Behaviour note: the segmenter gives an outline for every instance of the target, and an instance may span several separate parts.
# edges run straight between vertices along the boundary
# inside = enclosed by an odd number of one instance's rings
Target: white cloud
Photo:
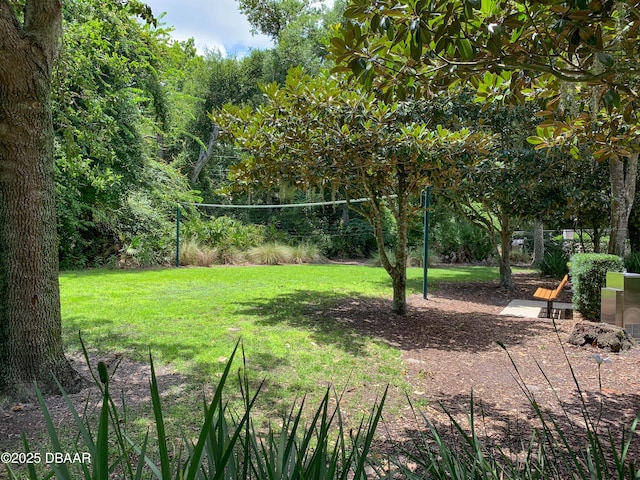
[[[217,49],[224,54],[242,55],[252,48],[269,48],[273,45],[270,39],[263,35],[252,35],[250,25],[244,16],[239,12],[236,0],[144,0],[152,8],[154,15],[159,16],[162,12],[166,12],[166,16],[161,20],[167,25],[176,28],[171,35],[177,40],[185,40],[189,38],[194,38],[196,46],[201,54],[207,49],[212,50]]]

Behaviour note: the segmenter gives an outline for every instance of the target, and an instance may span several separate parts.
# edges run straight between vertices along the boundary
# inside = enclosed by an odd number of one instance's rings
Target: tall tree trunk
[[[534,224],[533,235],[533,257],[532,264],[534,267],[538,267],[542,261],[544,257],[544,234],[543,223],[539,220],[535,220]]]
[[[399,183],[398,190],[397,205],[394,214],[396,220],[397,238],[395,253],[396,260],[395,265],[395,270],[392,275],[393,285],[393,302],[392,311],[399,315],[405,315],[407,312],[406,289],[407,278],[406,271],[408,256],[407,246],[408,224],[408,210],[409,210],[406,181],[406,177],[403,164],[399,164],[398,177]]]
[[[592,238],[594,253],[600,253],[601,249],[601,236],[600,229],[597,225],[593,225],[593,233]]]
[[[34,379],[44,392],[57,392],[53,374],[70,391],[76,391],[80,380],[65,358],[63,352],[58,274],[58,242],[56,228],[54,165],[54,135],[50,103],[51,73],[60,39],[61,25],[61,0],[29,0],[26,5],[24,25],[22,29],[7,1],[0,0],[0,118],[0,394],[21,397],[30,396]]]
[[[636,152],[627,159],[610,159],[610,175],[612,199],[611,204],[611,232],[608,253],[620,256],[624,256],[626,252],[626,246],[628,234],[628,223],[635,195],[638,165],[638,153]]]
[[[383,225],[383,213],[378,194],[372,187],[367,193],[370,197],[369,208],[367,215],[370,223],[373,227],[380,258],[383,267],[389,275],[392,281],[393,291],[392,312],[398,315],[405,315],[407,311],[406,290],[407,239],[408,221],[408,205],[407,180],[403,165],[398,165],[397,177],[398,181],[397,190],[396,204],[393,208],[393,213],[396,220],[397,236],[397,243],[395,251],[395,262],[391,262],[386,252],[385,247]]]
[[[500,284],[501,288],[512,290],[514,286],[513,282],[512,271],[510,264],[510,257],[512,238],[512,234],[509,215],[501,212],[500,221],[500,241],[499,262]]]

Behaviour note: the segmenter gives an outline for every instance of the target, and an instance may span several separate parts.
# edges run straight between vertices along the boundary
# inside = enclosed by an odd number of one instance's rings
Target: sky
[[[193,37],[199,53],[216,49],[225,56],[232,55],[242,56],[253,48],[259,49],[270,48],[273,44],[269,37],[262,35],[252,35],[250,25],[245,16],[239,12],[237,0],[144,0],[152,9],[154,16],[159,17],[163,11],[167,14],[160,20],[167,27],[173,26],[172,38],[182,41]]]

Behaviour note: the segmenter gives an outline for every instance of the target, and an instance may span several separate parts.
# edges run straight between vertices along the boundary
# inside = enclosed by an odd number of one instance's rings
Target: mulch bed
[[[411,311],[405,318],[386,314],[383,302],[341,307],[339,318],[349,318],[366,333],[380,338],[401,349],[406,368],[406,378],[413,392],[412,398],[425,400],[428,406],[421,409],[431,421],[445,430],[451,426],[450,417],[467,426],[472,393],[474,399],[477,430],[488,444],[494,442],[503,446],[528,442],[532,429],[540,424],[526,395],[531,395],[543,411],[550,412],[570,437],[579,440],[585,435],[583,412],[587,412],[601,433],[611,433],[618,439],[640,411],[640,347],[618,353],[609,353],[592,346],[578,347],[566,343],[576,322],[582,321],[577,313],[569,320],[557,320],[508,317],[499,315],[512,299],[534,300],[532,294],[539,287],[554,288],[558,281],[531,274],[516,274],[514,291],[504,291],[494,282],[443,283],[424,301],[421,296],[410,297]],[[392,443],[403,442],[424,429],[409,409],[387,418],[387,440]],[[559,302],[572,303],[569,285],[558,298]],[[629,456],[640,461],[640,448],[636,444]],[[608,359],[599,365],[593,355]]]

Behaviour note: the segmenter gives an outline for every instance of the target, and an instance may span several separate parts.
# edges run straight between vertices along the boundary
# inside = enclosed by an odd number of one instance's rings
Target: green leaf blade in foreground
[[[171,462],[169,456],[165,429],[160,397],[154,365],[152,356],[150,351],[149,357],[151,372],[151,384],[150,384],[152,403],[156,427],[158,445],[160,461],[160,471],[161,475],[160,479],[168,479],[171,475]]]
[[[213,419],[218,406],[221,402],[222,395],[224,386],[228,377],[234,358],[239,346],[239,341],[238,341],[229,359],[222,375],[219,381],[213,398],[206,412],[204,425],[200,432],[198,441],[192,452],[188,471],[185,480],[195,480],[203,458],[203,453],[210,430],[213,428]]]
[[[44,417],[47,430],[54,452],[63,452],[62,446],[60,441],[50,413],[44,399],[41,391],[35,382],[34,385],[37,399],[42,411]],[[54,471],[58,480],[74,480],[66,464],[57,464],[51,465],[52,470]]]

